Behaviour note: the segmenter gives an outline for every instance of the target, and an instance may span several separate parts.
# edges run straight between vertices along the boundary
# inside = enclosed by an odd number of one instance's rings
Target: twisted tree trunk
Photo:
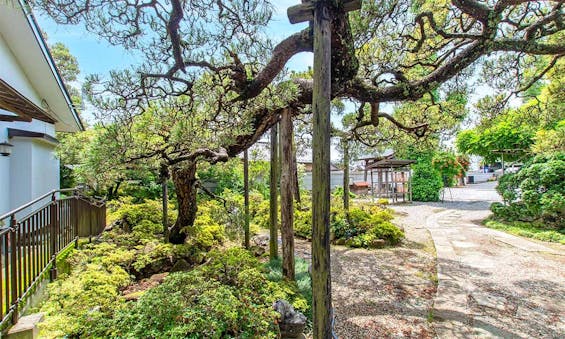
[[[196,171],[197,165],[196,161],[187,161],[181,166],[173,168],[172,173],[172,178],[175,188],[178,204],[178,216],[176,222],[171,228],[169,234],[169,241],[174,244],[183,244],[187,237],[186,229],[193,226],[196,217],[197,209],[197,205],[196,201],[198,188],[197,185]]]

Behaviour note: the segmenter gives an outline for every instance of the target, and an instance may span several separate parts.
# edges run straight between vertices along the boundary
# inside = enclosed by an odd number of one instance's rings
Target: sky
[[[36,18],[41,29],[47,33],[50,45],[56,42],[63,42],[77,59],[81,70],[80,79],[84,79],[87,74],[107,74],[110,70],[126,68],[131,65],[138,64],[142,61],[139,57],[119,46],[113,46],[86,31],[81,25],[58,25],[50,18],[36,11]],[[300,2],[295,0],[281,0],[275,1],[273,18],[266,33],[274,40],[279,41],[306,27],[307,23],[294,24],[289,23],[286,13],[287,8]],[[313,53],[299,53],[290,60],[286,67],[292,70],[305,70],[313,64]]]

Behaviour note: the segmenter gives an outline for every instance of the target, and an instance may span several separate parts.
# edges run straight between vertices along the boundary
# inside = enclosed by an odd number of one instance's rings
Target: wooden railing
[[[76,189],[63,189],[52,191],[12,211],[0,216],[0,274],[1,278],[0,291],[0,330],[17,322],[21,308],[25,305],[28,298],[36,289],[48,272],[51,280],[55,279],[57,274],[57,267],[56,258],[59,253],[70,245],[78,246],[78,237],[90,237],[100,234],[105,227],[106,209],[104,202],[93,199],[82,194]]]

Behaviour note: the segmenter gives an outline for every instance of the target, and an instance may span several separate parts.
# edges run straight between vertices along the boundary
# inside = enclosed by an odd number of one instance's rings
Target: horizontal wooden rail
[[[0,216],[0,274],[1,278],[0,289],[0,330],[4,330],[8,326],[17,322],[21,310],[30,294],[34,292],[38,285],[49,272],[50,279],[55,279],[57,274],[56,258],[59,253],[73,243],[77,247],[79,237],[91,237],[100,234],[105,227],[106,209],[104,201],[93,199],[82,194],[76,189],[64,189],[52,191],[12,211]],[[73,192],[71,196],[57,197],[61,193]],[[21,218],[18,213],[25,214],[27,208],[34,210]],[[51,201],[44,201],[49,197]]]

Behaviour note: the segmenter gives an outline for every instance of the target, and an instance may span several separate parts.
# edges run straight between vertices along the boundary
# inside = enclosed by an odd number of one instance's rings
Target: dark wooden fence
[[[90,237],[100,234],[105,227],[106,209],[104,202],[93,199],[82,194],[78,190],[72,189],[52,191],[17,209],[0,216],[0,274],[1,278],[0,291],[0,330],[17,321],[21,309],[25,304],[27,299],[35,290],[43,278],[49,274],[50,279],[55,279],[57,273],[56,258],[59,253],[73,243],[77,247],[79,237]]]

